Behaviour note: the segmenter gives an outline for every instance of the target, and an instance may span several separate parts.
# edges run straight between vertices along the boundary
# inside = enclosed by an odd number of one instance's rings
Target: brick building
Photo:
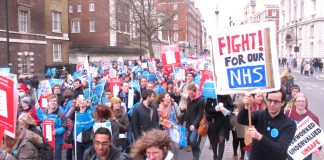
[[[185,0],[161,0],[161,5],[170,8],[167,10],[172,10],[177,13],[171,21],[169,31],[170,29],[170,39],[171,43],[179,43],[180,49],[181,47],[182,52],[188,55],[199,55],[203,50],[203,22],[201,14],[199,9],[195,7],[193,0],[183,1]]]
[[[69,30],[70,40],[70,57],[71,63],[78,63],[78,57],[89,54],[91,62],[97,62],[103,59],[107,59],[113,61],[117,60],[119,56],[125,57],[125,59],[138,59],[139,53],[137,49],[130,47],[130,2],[127,0],[77,0],[69,0],[68,4],[70,32]]]
[[[51,21],[53,22],[51,13],[55,11],[64,15],[64,4],[67,5],[62,1],[58,1],[56,5],[52,7],[51,1],[42,1],[32,0],[26,1],[12,0],[8,0],[9,33],[10,63],[12,68],[12,72],[19,75],[30,75],[28,76],[36,75],[40,77],[44,75],[45,66],[48,64],[60,64],[67,63],[67,49],[68,37],[63,38],[63,34],[67,29],[67,25],[64,26],[64,18],[60,19],[60,25],[58,25],[63,33],[59,33],[52,34]],[[6,34],[6,25],[5,0],[0,0],[0,67],[8,66],[8,60]],[[54,46],[52,42],[54,40],[62,45]],[[59,60],[53,55],[59,55],[63,57]]]

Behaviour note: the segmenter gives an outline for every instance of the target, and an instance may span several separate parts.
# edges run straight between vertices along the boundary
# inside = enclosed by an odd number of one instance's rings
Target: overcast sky
[[[218,0],[219,2],[218,6],[219,12],[219,27],[221,28],[225,27],[229,27],[229,17],[232,17],[231,18],[235,24],[239,24],[243,19],[243,11],[244,7],[248,2],[248,0]],[[217,4],[217,0],[195,0],[196,4],[196,7],[200,9],[202,15],[205,22],[205,25],[207,30],[207,34],[210,35],[215,36],[216,17],[215,12]]]

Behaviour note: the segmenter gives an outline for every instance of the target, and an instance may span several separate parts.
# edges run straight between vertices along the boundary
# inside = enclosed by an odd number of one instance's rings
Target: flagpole
[[[216,96],[215,98],[218,105],[217,94],[217,89],[216,85],[217,79],[215,71],[215,58],[213,48],[213,43],[212,38],[210,35],[209,37],[211,44],[211,48],[212,52],[211,50],[212,60],[211,58],[212,64],[212,71],[214,78],[214,82],[215,86],[214,84],[215,88],[214,86],[215,90]]]
[[[74,142],[75,146],[74,144],[75,148],[74,146],[75,158],[73,159],[77,159],[77,144],[76,137],[77,139],[76,134],[76,126],[77,118],[76,120],[77,115],[76,117],[77,112],[75,110],[75,115],[74,128]]]

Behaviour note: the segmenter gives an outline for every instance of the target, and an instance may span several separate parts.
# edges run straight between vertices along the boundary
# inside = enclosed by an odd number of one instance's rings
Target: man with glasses
[[[287,151],[296,130],[296,124],[289,118],[285,115],[281,107],[285,102],[285,98],[286,94],[281,88],[280,90],[267,93],[266,99],[267,101],[267,110],[260,110],[252,112],[251,120],[253,127],[248,128],[248,134],[252,137],[253,141],[252,143],[251,160],[259,159],[266,160],[270,160],[274,159],[279,160],[285,160],[287,157]],[[240,123],[244,125],[248,125],[248,108],[252,107],[252,102],[250,94],[244,94],[243,101],[245,105],[245,109],[243,109],[239,112],[237,120]]]
[[[93,146],[86,150],[83,157],[83,160],[126,160],[127,158],[127,156],[122,152],[120,148],[116,147],[112,142],[111,137],[111,132],[106,128],[100,128],[96,130],[94,135]]]

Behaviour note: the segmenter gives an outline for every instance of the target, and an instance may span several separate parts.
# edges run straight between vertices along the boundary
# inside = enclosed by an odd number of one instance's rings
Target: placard
[[[5,134],[9,135],[11,137],[15,138],[15,131],[17,115],[18,97],[18,92],[13,80],[7,78],[2,76],[0,76],[0,126],[4,126],[5,130]]]
[[[52,133],[55,131],[54,126],[54,122],[53,120],[49,120],[47,119],[43,121],[43,131],[44,129],[43,136],[46,140],[47,139],[49,145],[53,147],[55,150],[55,135]]]
[[[297,124],[297,129],[294,137],[288,149],[288,154],[294,159],[303,159],[309,155],[324,144],[324,134],[322,129],[308,116],[301,121]]]
[[[217,80],[217,94],[229,94],[244,93],[259,88],[264,92],[279,90],[280,86],[280,78],[278,70],[278,64],[276,46],[276,30],[274,22],[268,22],[264,23],[258,23],[228,28],[223,30],[218,37],[216,43],[215,64],[214,68],[216,72]]]
[[[108,121],[100,123],[95,123],[93,126],[93,131],[96,132],[96,130],[103,127],[104,128],[105,128],[109,129],[112,134],[111,123],[108,119]]]

